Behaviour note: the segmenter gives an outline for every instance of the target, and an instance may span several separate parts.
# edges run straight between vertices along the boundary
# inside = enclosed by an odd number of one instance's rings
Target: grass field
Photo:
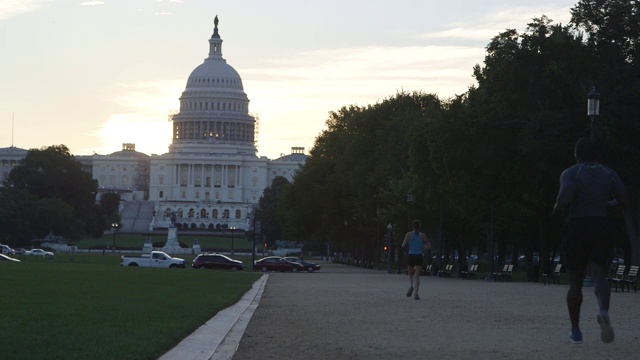
[[[0,358],[7,359],[155,359],[171,348],[221,310],[237,302],[261,274],[248,271],[197,271],[190,268],[182,269],[134,268],[119,266],[119,255],[75,255],[59,255],[52,261],[37,257],[18,257],[22,263],[0,262],[0,281],[2,288],[0,299]]]

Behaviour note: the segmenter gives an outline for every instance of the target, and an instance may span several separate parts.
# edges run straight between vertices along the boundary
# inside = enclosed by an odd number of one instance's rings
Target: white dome
[[[227,88],[243,90],[242,81],[239,74],[232,66],[228,65],[224,59],[206,59],[204,63],[195,68],[190,75],[187,82],[187,88]]]
[[[189,76],[185,89],[180,98],[180,111],[170,117],[173,122],[173,139],[169,152],[197,153],[211,153],[256,154],[255,140],[256,122],[254,117],[249,114],[249,100],[243,89],[242,79],[236,70],[222,58],[222,40],[218,33],[218,19],[216,15],[214,32],[209,41],[209,54],[202,64],[196,67]]]

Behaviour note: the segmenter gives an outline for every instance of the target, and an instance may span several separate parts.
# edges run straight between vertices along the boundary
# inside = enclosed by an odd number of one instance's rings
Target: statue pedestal
[[[201,247],[199,239],[195,239],[192,246],[192,253],[195,254],[200,254],[201,252]]]
[[[182,251],[177,238],[177,228],[173,227],[169,227],[168,230],[167,241],[162,249],[162,251],[163,251],[169,254],[174,253],[181,253]]]
[[[147,238],[143,246],[143,253],[151,253],[153,250],[153,245],[151,239]]]

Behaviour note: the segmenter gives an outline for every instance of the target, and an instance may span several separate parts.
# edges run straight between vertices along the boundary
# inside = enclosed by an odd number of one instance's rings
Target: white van
[[[2,254],[8,255],[15,254],[15,250],[6,245],[1,245],[0,243],[1,251],[2,249]]]

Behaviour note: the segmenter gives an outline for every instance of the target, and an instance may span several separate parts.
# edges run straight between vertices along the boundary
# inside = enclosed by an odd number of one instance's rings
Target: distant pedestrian
[[[415,292],[414,298],[417,300],[421,300],[418,293],[420,284],[420,277],[423,264],[423,251],[430,249],[430,244],[426,235],[420,231],[421,226],[419,220],[413,220],[412,225],[413,231],[407,232],[402,245],[403,248],[408,246],[408,276],[410,284],[410,287],[406,294],[408,298]]]
[[[563,247],[566,257],[566,266],[569,284],[566,300],[571,323],[570,341],[576,344],[582,343],[582,335],[579,325],[581,304],[583,300],[582,287],[586,272],[593,278],[595,294],[599,305],[597,320],[601,328],[601,340],[606,343],[614,341],[614,332],[610,322],[609,311],[611,289],[606,277],[606,272],[611,246],[609,239],[609,228],[606,213],[608,205],[619,205],[627,216],[630,199],[628,193],[618,174],[613,170],[597,162],[596,144],[590,138],[581,138],[575,145],[575,158],[577,163],[563,171],[560,178],[560,188],[552,214],[558,214],[565,206],[569,208]],[[613,195],[616,201],[609,201]]]

